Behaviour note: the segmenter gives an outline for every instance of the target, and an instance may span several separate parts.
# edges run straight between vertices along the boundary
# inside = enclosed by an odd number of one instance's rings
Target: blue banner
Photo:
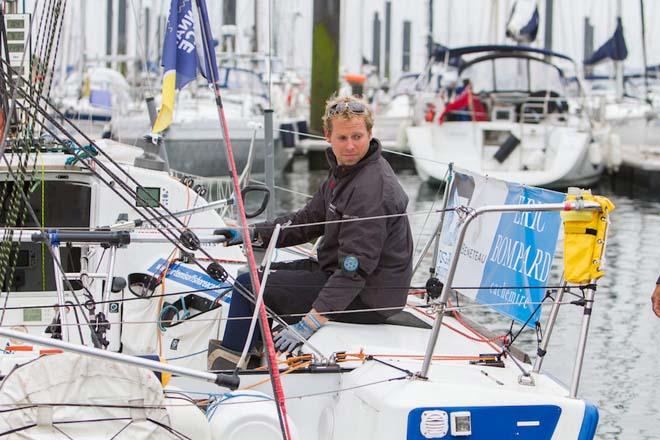
[[[517,321],[533,327],[539,319],[540,309],[536,309],[539,302],[543,300],[557,244],[561,221],[559,212],[512,212],[508,213],[490,213],[479,216],[469,226],[459,250],[461,256],[451,285],[465,296],[479,303],[488,305],[496,311]],[[511,183],[461,170],[453,173],[452,186],[448,196],[448,208],[464,207],[446,215],[438,246],[436,274],[443,282],[447,281],[448,271],[456,248],[458,233],[468,212],[487,205],[528,205],[546,203],[562,203],[566,197],[563,193]]]
[[[231,284],[226,282],[222,283],[212,278],[206,273],[194,270],[175,262],[170,265],[165,278],[189,287],[196,290],[204,290],[198,293],[208,295],[212,300],[216,298],[227,290],[232,288]],[[167,260],[160,258],[147,270],[154,274],[160,275],[167,265]],[[231,293],[229,293],[222,298],[223,303],[231,303]],[[216,290],[207,290],[209,289],[218,289]]]
[[[540,306],[530,320],[530,316],[544,297],[546,291],[543,287],[535,289],[529,287],[546,286],[554,257],[561,221],[559,212],[542,212],[519,212],[502,214],[485,264],[481,285],[489,289],[479,291],[475,299],[480,303],[493,304],[492,308],[520,322],[525,322],[533,328],[540,317]],[[513,184],[509,184],[509,191],[505,204],[523,204],[562,203],[566,195],[561,193]]]

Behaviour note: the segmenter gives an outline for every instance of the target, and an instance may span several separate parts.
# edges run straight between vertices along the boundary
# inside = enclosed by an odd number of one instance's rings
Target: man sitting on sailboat
[[[303,343],[292,329],[307,340],[329,320],[367,324],[381,323],[404,307],[412,274],[413,240],[406,212],[408,198],[391,167],[381,155],[381,143],[372,137],[373,113],[366,102],[354,96],[331,98],[327,103],[323,119],[325,136],[331,146],[327,151],[330,173],[312,199],[299,211],[253,227],[250,238],[264,246],[269,243],[275,224],[285,225],[278,239],[277,248],[297,245],[324,236],[318,248],[318,261],[305,260],[281,264],[269,274],[264,293],[264,303],[293,326],[279,331],[274,338],[276,349],[281,352],[291,352]],[[252,316],[254,299],[247,299],[235,286],[229,313],[229,319],[220,348],[210,353],[210,368],[215,369],[233,368],[238,361],[249,332],[250,319],[232,319]],[[223,228],[215,232],[227,236],[229,245],[244,243],[241,231],[236,228]],[[237,283],[251,290],[249,273],[237,277]]]

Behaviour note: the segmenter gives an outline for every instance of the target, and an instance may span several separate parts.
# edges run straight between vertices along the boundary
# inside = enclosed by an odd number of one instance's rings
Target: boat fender
[[[597,166],[603,163],[603,156],[601,146],[602,145],[594,140],[592,140],[589,145],[588,154],[590,163],[594,166]]]
[[[504,162],[520,143],[520,139],[518,139],[514,134],[510,133],[506,140],[502,143],[494,155],[493,158],[499,162],[500,164]]]
[[[424,118],[426,122],[432,122],[435,118],[436,112],[436,108],[435,104],[431,103],[427,103],[426,105]]]
[[[608,165],[613,171],[617,171],[622,163],[621,139],[619,135],[615,133],[611,133],[609,137],[609,144]]]
[[[407,128],[409,124],[407,120],[400,122],[400,124],[397,133],[396,141],[396,145],[400,147],[404,147],[408,145],[407,132]]]
[[[281,440],[282,436],[278,414],[272,398],[266,394],[252,390],[243,390],[227,393],[220,396],[209,404],[207,411],[207,417],[212,434],[212,440],[238,440],[249,439],[272,440]],[[287,416],[291,439],[300,439],[297,429],[291,418]]]
[[[593,196],[589,190],[577,190],[569,188],[569,193],[566,198],[566,202],[579,201],[587,201],[599,203],[602,211],[584,210],[580,211],[574,210],[560,212],[564,228],[564,277],[566,282],[578,284],[586,284],[603,276],[604,272],[600,266],[605,244],[609,213],[614,210],[615,206],[609,199],[601,196]]]

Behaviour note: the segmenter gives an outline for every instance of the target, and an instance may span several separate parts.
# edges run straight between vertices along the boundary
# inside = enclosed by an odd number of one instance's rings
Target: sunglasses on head
[[[347,110],[354,114],[362,114],[366,113],[366,108],[364,104],[360,102],[356,101],[341,101],[331,106],[328,110],[328,116],[332,116],[343,113]]]

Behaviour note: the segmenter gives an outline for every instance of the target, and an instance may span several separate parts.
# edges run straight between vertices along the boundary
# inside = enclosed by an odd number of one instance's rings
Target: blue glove
[[[314,334],[322,325],[311,313],[308,313],[301,321],[281,331],[274,336],[274,342],[276,350],[281,353],[291,352],[303,344],[299,337],[293,333],[292,329],[295,331],[306,340]]]
[[[242,228],[226,227],[228,228],[221,228],[214,231],[212,235],[222,235],[226,237],[225,246],[232,246],[242,244],[244,243]],[[250,241],[254,241],[254,229],[248,226],[248,230],[250,235]]]

